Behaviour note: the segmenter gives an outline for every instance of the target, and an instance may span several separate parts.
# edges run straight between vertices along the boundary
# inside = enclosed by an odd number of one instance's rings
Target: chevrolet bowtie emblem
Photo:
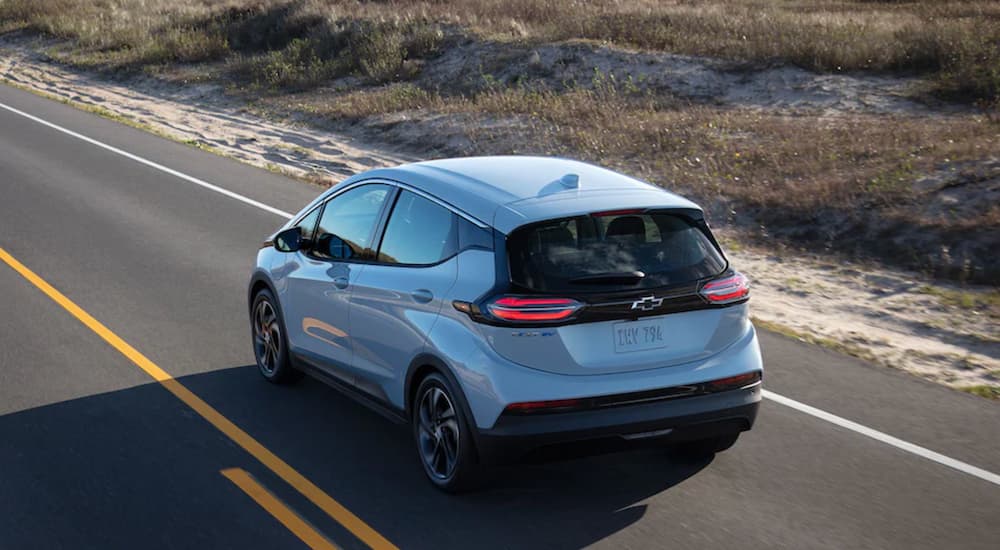
[[[657,298],[651,295],[643,298],[632,303],[631,309],[645,311],[650,311],[661,306],[665,298]]]

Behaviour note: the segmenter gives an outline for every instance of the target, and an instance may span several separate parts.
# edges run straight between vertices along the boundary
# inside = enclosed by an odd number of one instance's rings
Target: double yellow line
[[[0,247],[0,259],[101,338],[145,372],[180,400],[287,483],[371,548],[379,550],[396,548],[393,544],[283,460],[207,403],[71,300]],[[234,479],[227,475],[235,483]]]

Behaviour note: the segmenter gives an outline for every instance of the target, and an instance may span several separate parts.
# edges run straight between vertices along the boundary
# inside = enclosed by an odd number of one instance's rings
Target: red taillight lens
[[[730,276],[708,282],[702,288],[700,292],[703,297],[710,303],[717,304],[728,304],[746,299],[749,295],[750,288],[748,279],[742,274],[737,272]]]
[[[563,399],[557,400],[512,403],[505,408],[505,412],[516,414],[529,414],[541,412],[556,412],[562,410],[567,410],[575,408],[583,402],[579,399]]]
[[[578,301],[566,298],[531,298],[507,296],[493,301],[486,306],[487,310],[495,317],[507,321],[529,322],[534,321],[556,321],[568,318],[576,312],[582,305]]]
[[[762,375],[761,371],[754,371],[749,373],[715,380],[705,383],[706,388],[710,391],[715,392],[743,388],[762,381]]]

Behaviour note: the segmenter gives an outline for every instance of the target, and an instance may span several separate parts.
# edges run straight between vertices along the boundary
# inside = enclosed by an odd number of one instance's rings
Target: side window
[[[382,262],[417,265],[427,265],[439,262],[455,254],[457,246],[456,216],[448,209],[408,191],[402,191],[391,213],[378,254],[378,260]]]
[[[302,239],[308,241],[312,241],[313,235],[320,212],[323,209],[320,207],[315,208],[301,220],[296,226],[297,227],[301,228]]]
[[[322,258],[345,259],[362,256],[366,249],[371,247],[370,241],[378,216],[391,189],[387,184],[369,184],[352,189],[337,196],[328,201],[323,209],[322,216],[316,231],[316,237],[313,249],[314,254]]]

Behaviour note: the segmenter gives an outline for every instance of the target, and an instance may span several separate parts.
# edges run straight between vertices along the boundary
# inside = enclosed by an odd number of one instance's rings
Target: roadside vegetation
[[[548,42],[581,39],[600,41],[619,46],[723,58],[750,64],[784,62],[817,71],[903,71],[935,75],[934,92],[961,99],[995,102],[1000,85],[1000,4],[991,1],[757,0],[658,1],[654,0],[459,0],[448,2],[429,0],[368,1],[332,0],[4,0],[0,5],[0,18],[7,29],[22,28],[74,40],[80,47],[78,60],[117,66],[139,66],[167,62],[191,62],[268,52],[247,67],[261,81],[277,85],[297,85],[356,71],[378,80],[397,77],[406,60],[421,58],[435,51],[444,37],[443,27],[456,27],[485,39]]]
[[[960,389],[968,393],[982,397],[991,399],[1000,400],[1000,385],[976,385],[965,387]]]
[[[308,120],[390,143],[422,155],[529,153],[565,155],[617,167],[697,198],[708,207],[713,220],[743,229],[750,238],[861,258],[872,258],[963,281],[1000,283],[1000,204],[997,200],[1000,159],[1000,3],[990,1],[738,0],[725,1],[573,0],[338,1],[323,0],[0,0],[0,33],[37,34],[58,39],[48,53],[59,60],[124,78],[138,74],[184,82],[195,80],[222,83],[231,94],[248,98],[260,111]],[[681,97],[632,77],[629,65],[596,68],[584,78],[560,80],[556,62],[539,56],[540,48],[559,47],[563,56],[581,56],[607,45],[626,58],[634,51],[695,55],[724,61],[729,70],[746,72],[787,65],[821,73],[919,77],[922,84],[909,92],[918,101],[942,108],[942,114],[803,113],[725,105]],[[469,74],[447,69],[467,53],[485,59]]]

